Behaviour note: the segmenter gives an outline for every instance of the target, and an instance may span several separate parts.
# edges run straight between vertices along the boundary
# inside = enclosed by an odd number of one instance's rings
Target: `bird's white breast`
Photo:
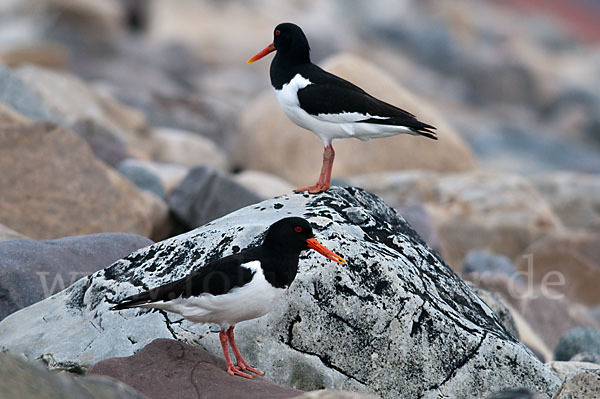
[[[283,111],[290,120],[299,126],[311,131],[319,137],[325,146],[331,143],[334,139],[349,138],[353,137],[365,141],[379,137],[386,137],[402,133],[412,133],[411,129],[401,126],[382,125],[371,123],[361,123],[357,121],[375,118],[384,120],[388,117],[374,116],[357,112],[344,112],[336,114],[325,114],[311,115],[301,108],[298,96],[298,91],[312,84],[310,80],[297,73],[289,82],[283,85],[281,89],[275,91],[277,99]]]
[[[259,260],[240,265],[254,271],[252,280],[244,286],[233,288],[230,292],[221,295],[203,294],[186,298],[179,297],[170,301],[147,304],[145,307],[157,308],[180,314],[188,320],[195,322],[219,324],[223,329],[241,322],[263,316],[271,310],[285,291],[285,289],[273,287],[265,278]]]

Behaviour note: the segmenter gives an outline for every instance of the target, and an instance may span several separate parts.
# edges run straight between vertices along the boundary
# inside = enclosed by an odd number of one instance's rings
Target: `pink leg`
[[[254,373],[261,376],[264,376],[264,373],[254,368],[246,363],[242,357],[241,353],[238,348],[234,338],[234,334],[233,331],[234,327],[233,326],[228,329],[226,333],[229,338],[229,342],[237,361],[237,366],[242,370],[246,370]]]
[[[328,190],[330,187],[330,183],[332,171],[333,163],[335,156],[335,152],[331,144],[324,147],[323,162],[321,172],[318,181],[315,185],[302,188],[295,190],[296,193],[309,190],[309,193],[317,193]]]
[[[228,344],[229,338],[228,334],[224,331],[220,331],[219,336],[225,359],[227,367],[227,373],[231,375],[238,375],[245,378],[254,379],[250,374],[244,373],[240,367],[233,365],[230,358],[229,349]]]

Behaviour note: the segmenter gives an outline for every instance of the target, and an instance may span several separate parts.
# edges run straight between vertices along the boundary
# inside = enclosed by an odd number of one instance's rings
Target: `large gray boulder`
[[[276,383],[307,390],[325,387],[375,393],[385,398],[480,397],[506,388],[525,387],[551,395],[559,386],[561,380],[507,331],[486,304],[428,247],[399,215],[378,198],[360,189],[337,187],[318,195],[292,194],[268,200],[242,209],[187,233],[137,251],[107,268],[77,282],[66,290],[10,316],[0,323],[0,349],[46,360],[51,368],[87,368],[105,358],[131,355],[155,339],[167,337],[198,345],[221,357],[221,350],[215,327],[191,324],[176,315],[160,311],[137,309],[116,312],[108,310],[110,306],[127,295],[177,279],[207,261],[260,242],[262,234],[271,223],[290,214],[309,218],[319,240],[347,260],[347,265],[339,265],[309,251],[301,259],[298,276],[280,304],[268,316],[239,324],[236,337],[247,361],[263,371]]]

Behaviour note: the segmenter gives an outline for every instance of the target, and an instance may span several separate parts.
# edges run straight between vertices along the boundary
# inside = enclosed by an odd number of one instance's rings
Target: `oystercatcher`
[[[246,371],[261,375],[265,375],[244,361],[235,341],[233,330],[237,323],[263,316],[271,310],[277,301],[293,281],[297,273],[300,253],[307,249],[313,249],[326,257],[339,263],[346,263],[342,258],[318,242],[314,237],[311,226],[305,219],[297,217],[289,217],[280,220],[270,226],[261,245],[257,247],[247,248],[235,254],[219,259],[200,268],[181,279],[126,298],[111,309],[120,310],[135,307],[160,309],[176,313],[193,322],[218,324],[221,328],[219,336],[227,366],[227,373],[253,379]],[[228,342],[236,358],[237,365],[233,364],[230,358]]]
[[[274,41],[247,61],[251,63],[274,51],[277,51],[270,67],[270,79],[280,105],[284,112],[292,122],[315,133],[324,144],[323,164],[318,181],[315,185],[295,190],[299,192],[308,190],[311,194],[326,191],[330,186],[331,173],[335,154],[332,144],[334,139],[355,138],[365,141],[375,138],[386,137],[402,133],[426,137],[437,140],[434,126],[418,121],[413,114],[375,98],[357,86],[337,76],[327,72],[311,62],[309,43],[301,28],[291,23],[281,23],[274,29]]]

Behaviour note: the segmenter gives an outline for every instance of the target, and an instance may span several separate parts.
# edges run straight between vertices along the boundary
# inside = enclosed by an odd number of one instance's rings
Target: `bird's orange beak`
[[[318,242],[315,238],[310,238],[306,240],[306,241],[309,248],[313,249],[329,259],[341,264],[346,263],[344,259]]]
[[[251,58],[247,61],[247,63],[251,63],[256,61],[262,58],[268,54],[276,50],[273,42],[266,47]]]

